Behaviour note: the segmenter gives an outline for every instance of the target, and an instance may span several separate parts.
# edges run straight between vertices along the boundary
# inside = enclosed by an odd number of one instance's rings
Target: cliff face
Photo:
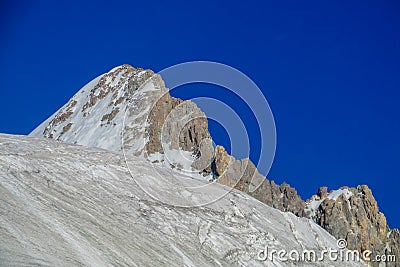
[[[304,201],[300,197],[295,189],[284,183],[281,185],[277,185],[274,181],[270,181],[260,174],[254,164],[248,159],[237,160],[228,154],[223,147],[217,145],[215,156],[215,166],[218,182],[229,186],[244,192],[269,205],[282,211],[288,211],[300,216],[305,215],[304,211],[305,205]]]
[[[168,163],[173,164],[173,156],[171,151],[186,151],[191,153],[194,159],[191,164],[192,170],[202,173],[211,173],[211,164],[213,160],[213,149],[211,137],[208,130],[208,122],[204,113],[191,101],[185,101],[173,97],[167,92],[160,97],[149,112],[147,132],[148,140],[146,144],[146,153],[149,155],[156,153],[165,155],[165,159]],[[181,168],[184,166],[177,166],[176,167]]]
[[[362,251],[369,250],[373,252],[372,255],[395,255],[399,260],[399,231],[396,229],[391,230],[388,226],[384,214],[380,212],[376,201],[372,194],[371,190],[365,184],[354,188],[343,187],[339,190],[328,193],[326,187],[322,187],[318,190],[318,194],[307,201],[307,210],[310,217],[318,224],[338,239],[345,239],[347,242],[347,248]],[[374,266],[399,266],[394,263],[381,263],[381,265],[377,262],[370,262]]]

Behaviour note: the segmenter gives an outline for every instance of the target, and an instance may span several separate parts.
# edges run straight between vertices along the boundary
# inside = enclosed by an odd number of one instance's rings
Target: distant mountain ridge
[[[214,149],[208,127],[206,116],[192,101],[186,101],[170,96],[161,77],[150,70],[144,70],[126,64],[115,68],[91,81],[73,96],[69,102],[32,132],[31,136],[44,137],[87,146],[102,148],[119,153],[143,157],[156,164],[160,164],[193,176],[216,181],[242,191],[271,206],[285,212],[291,212],[298,216],[312,218],[315,222],[337,238],[345,238],[351,248],[361,251],[369,249],[375,254],[394,254],[400,260],[400,237],[398,229],[389,229],[384,215],[380,212],[370,189],[366,186],[330,192],[321,187],[318,194],[308,201],[302,200],[295,189],[285,183],[278,185],[259,174],[253,163],[248,159],[238,160],[228,154],[223,147],[218,146]],[[387,263],[383,266],[400,266],[395,263]],[[372,266],[379,266],[374,261]]]

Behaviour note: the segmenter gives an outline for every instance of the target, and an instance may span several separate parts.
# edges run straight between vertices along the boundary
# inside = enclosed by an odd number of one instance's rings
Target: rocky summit
[[[32,136],[41,136],[71,143],[101,148],[120,153],[148,158],[181,169],[185,167],[190,171],[210,170],[213,154],[212,144],[205,115],[193,102],[171,97],[160,76],[151,71],[133,67],[126,64],[113,69],[109,72],[96,78],[85,86],[74,95],[69,102],[30,134]],[[188,152],[189,157],[184,157],[181,152]]]
[[[315,222],[337,238],[341,238],[346,239],[348,248],[363,251],[368,250],[372,251],[374,255],[394,255],[399,258],[399,229],[390,229],[386,221],[384,214],[380,212],[376,201],[369,187],[365,185],[360,185],[355,188],[343,187],[338,190],[333,190],[328,193],[327,187],[322,187],[318,189],[318,194],[313,196],[307,203],[307,208],[308,214]],[[371,266],[399,266],[395,263],[388,263],[385,265],[372,261]]]
[[[159,168],[165,167],[181,175],[186,175],[205,181],[216,181],[221,184],[243,192],[252,197],[285,214],[292,213],[306,222],[322,227],[326,232],[338,239],[345,239],[349,249],[354,249],[358,251],[371,250],[374,255],[394,255],[400,260],[400,235],[398,229],[389,229],[384,215],[380,212],[370,189],[366,186],[351,188],[346,187],[328,192],[327,188],[321,187],[316,195],[305,202],[298,194],[296,190],[286,183],[279,185],[261,175],[250,159],[236,159],[227,153],[222,146],[213,147],[206,116],[192,101],[185,101],[171,96],[161,77],[152,71],[134,67],[124,64],[96,78],[81,89],[59,110],[34,130],[29,136],[48,138],[89,147],[101,148],[128,157],[135,157],[147,160]],[[234,264],[245,265],[239,251],[231,251],[226,257],[234,257]],[[201,248],[207,250],[214,249],[208,246],[210,234],[205,234]],[[400,266],[395,262],[381,263],[370,261],[371,266]],[[150,214],[157,209],[156,204],[147,205]],[[302,231],[295,225],[289,224],[293,232]],[[209,227],[204,228],[200,222],[198,231],[209,231]]]

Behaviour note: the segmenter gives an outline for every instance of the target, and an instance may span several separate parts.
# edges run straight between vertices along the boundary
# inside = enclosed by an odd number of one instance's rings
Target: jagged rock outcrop
[[[398,262],[400,259],[400,234],[399,229],[391,229],[388,234],[388,238],[387,247],[385,247],[385,254],[383,254],[387,256],[390,255],[394,255],[396,256],[397,264],[396,262],[392,263],[387,262],[386,266],[394,267],[398,267],[399,266]]]
[[[228,154],[222,146],[217,146],[215,156],[215,167],[216,173],[219,182],[244,192],[269,205],[282,211],[288,211],[302,217],[304,214],[305,203],[297,193],[297,191],[289,185],[285,183],[279,186],[274,181],[270,181],[260,174],[254,164],[248,159],[237,160]]]
[[[367,250],[372,251],[371,259],[378,255],[395,255],[398,260],[400,258],[399,251],[399,233],[398,229],[390,230],[387,224],[384,214],[380,212],[377,203],[368,186],[364,185],[360,185],[355,188],[342,187],[341,189],[328,193],[326,187],[321,187],[318,191],[317,195],[308,200],[307,209],[311,218],[318,224],[338,239],[344,238],[347,242],[347,248],[357,250],[361,252]],[[384,265],[383,263],[371,262],[373,266],[399,266],[394,263],[388,262]]]
[[[191,166],[198,171],[211,172],[211,165],[213,158],[213,149],[211,137],[208,130],[208,122],[204,113],[191,101],[184,101],[178,98],[173,97],[168,93],[164,93],[157,101],[152,108],[149,115],[147,132],[149,140],[146,144],[146,153],[151,154],[155,153],[166,154],[167,159],[169,151],[173,150],[186,151],[191,152],[195,159]]]

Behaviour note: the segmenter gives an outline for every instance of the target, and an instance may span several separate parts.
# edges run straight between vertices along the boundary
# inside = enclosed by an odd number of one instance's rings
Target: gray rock
[[[384,214],[380,212],[376,201],[369,187],[365,185],[361,185],[354,188],[342,187],[347,189],[353,194],[348,198],[342,193],[336,200],[328,198],[326,186],[317,191],[322,200],[314,217],[315,222],[325,229],[334,236],[339,239],[345,239],[347,242],[347,248],[357,250],[361,252],[368,250],[372,251],[371,259],[378,255],[394,255],[396,259],[400,259],[399,248],[399,233],[398,229],[391,230],[387,224]],[[371,262],[371,266],[400,266],[393,262]]]
[[[291,212],[299,216],[304,216],[305,203],[297,193],[297,191],[289,185],[285,183],[281,185],[277,185],[274,181],[270,181],[259,173],[257,169],[250,159],[237,160],[228,154],[222,146],[217,146],[215,156],[215,166],[218,182],[247,193],[252,196],[268,205],[283,211]]]

